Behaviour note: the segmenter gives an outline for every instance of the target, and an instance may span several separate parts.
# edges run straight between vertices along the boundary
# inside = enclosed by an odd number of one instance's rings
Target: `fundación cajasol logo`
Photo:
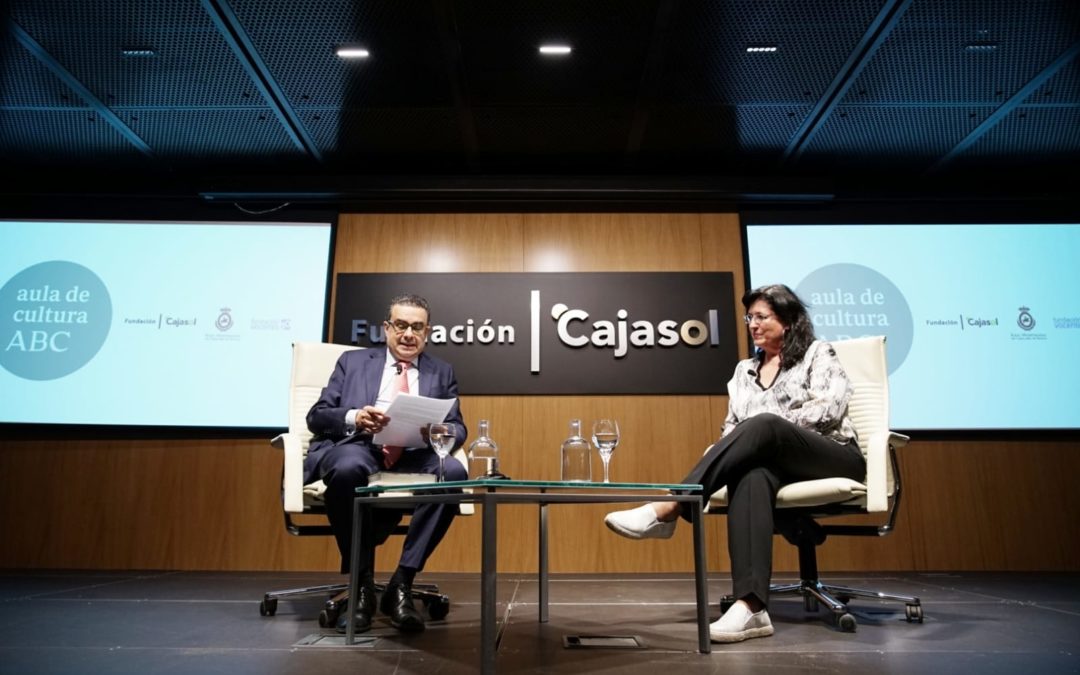
[[[10,278],[0,290],[0,366],[16,376],[31,380],[52,380],[69,375],[87,364],[101,349],[109,333],[112,319],[112,304],[107,288],[98,276],[88,268],[70,261],[46,261],[27,267]]]

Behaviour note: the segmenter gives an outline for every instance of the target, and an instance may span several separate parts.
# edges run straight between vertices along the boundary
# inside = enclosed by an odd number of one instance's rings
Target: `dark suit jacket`
[[[387,348],[381,347],[344,352],[338,360],[333,373],[319,399],[308,412],[306,419],[309,428],[315,435],[309,447],[309,458],[325,447],[346,441],[371,446],[371,434],[362,433],[347,436],[345,432],[345,415],[348,410],[375,404],[387,358]],[[415,364],[419,371],[420,395],[441,399],[458,398],[458,386],[452,366],[448,363],[422,352]],[[457,424],[455,449],[461,446],[467,436],[467,430],[460,412],[460,403],[456,399],[445,421]],[[307,483],[318,478],[305,476]],[[313,466],[313,462],[305,462],[305,468]]]

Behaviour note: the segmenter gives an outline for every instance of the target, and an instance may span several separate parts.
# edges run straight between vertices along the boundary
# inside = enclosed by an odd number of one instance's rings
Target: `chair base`
[[[346,610],[348,602],[348,584],[329,584],[267,592],[260,602],[259,611],[261,616],[275,616],[278,601],[295,599],[305,597],[324,595],[330,595],[319,615],[318,622],[321,628],[330,628],[334,627],[340,614]],[[448,597],[440,593],[437,584],[413,584],[412,589],[413,597],[421,602],[432,620],[441,620],[449,613],[450,601]],[[375,583],[375,589],[380,594],[385,591],[386,584]]]
[[[823,583],[818,580],[803,580],[795,584],[770,585],[770,598],[784,596],[798,596],[803,598],[805,611],[810,612],[817,612],[820,605],[824,605],[830,612],[830,616],[843,632],[855,632],[858,627],[855,618],[848,610],[848,603],[855,598],[863,598],[879,600],[901,602],[905,604],[905,617],[908,622],[924,622],[921,602],[918,597],[900,595]],[[721,609],[725,611],[737,600],[731,595],[725,595],[721,601]]]

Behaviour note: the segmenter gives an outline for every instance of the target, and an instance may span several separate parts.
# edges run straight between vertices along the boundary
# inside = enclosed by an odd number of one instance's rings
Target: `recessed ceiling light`
[[[121,55],[127,57],[151,57],[156,56],[156,50],[148,47],[130,47],[121,49]]]
[[[751,53],[773,53],[778,51],[778,46],[774,45],[753,45],[746,48],[746,52]]]
[[[975,42],[965,45],[965,50],[969,52],[980,53],[987,53],[995,51],[998,47],[998,43],[984,42]]]
[[[572,52],[572,48],[567,45],[542,45],[538,48],[540,53],[546,55],[551,55],[555,56],[560,55],[567,55]]]
[[[349,59],[367,59],[370,55],[369,50],[360,47],[338,47],[335,53],[339,57]]]

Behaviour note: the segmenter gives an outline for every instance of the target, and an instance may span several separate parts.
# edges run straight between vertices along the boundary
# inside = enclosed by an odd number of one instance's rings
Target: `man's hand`
[[[366,406],[359,410],[356,416],[356,423],[357,429],[373,435],[382,431],[391,419],[381,410],[373,406]]]

